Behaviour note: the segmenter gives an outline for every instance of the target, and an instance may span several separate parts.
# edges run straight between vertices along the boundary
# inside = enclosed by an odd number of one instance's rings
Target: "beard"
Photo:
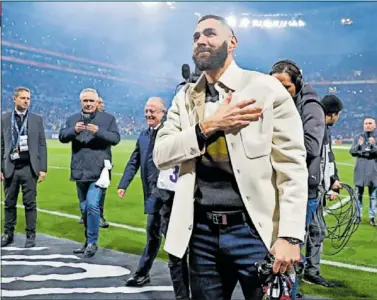
[[[224,66],[226,60],[228,56],[228,45],[226,41],[224,41],[224,42],[219,48],[215,49],[214,49],[210,47],[206,47],[202,46],[197,48],[192,57],[195,64],[200,71],[210,71],[217,70]],[[199,54],[203,52],[208,52],[210,53],[209,57],[201,58],[200,59]]]

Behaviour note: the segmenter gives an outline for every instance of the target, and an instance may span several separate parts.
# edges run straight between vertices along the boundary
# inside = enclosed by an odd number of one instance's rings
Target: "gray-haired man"
[[[117,145],[120,140],[120,136],[114,116],[97,110],[98,93],[92,89],[84,89],[80,94],[80,99],[82,111],[69,117],[64,127],[60,130],[59,139],[62,143],[67,143],[72,142],[71,175],[71,180],[76,182],[78,197],[80,201],[80,207],[84,220],[86,241],[84,247],[73,252],[76,253],[84,253],[85,257],[91,257],[96,253],[99,230],[100,214],[99,203],[104,189],[96,184],[101,175],[102,170],[106,165],[105,161],[111,162],[112,157],[111,152],[111,146]]]

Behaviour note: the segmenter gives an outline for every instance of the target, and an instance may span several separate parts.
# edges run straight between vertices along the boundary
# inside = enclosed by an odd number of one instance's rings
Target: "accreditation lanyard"
[[[11,125],[12,131],[11,130],[12,145],[14,149],[18,149],[19,147],[20,138],[25,132],[26,134],[26,129],[28,118],[28,114],[26,114],[25,119],[24,118],[22,125],[21,123],[21,128],[18,127],[15,114],[13,114]],[[15,141],[14,130],[16,130],[17,134],[17,141]]]

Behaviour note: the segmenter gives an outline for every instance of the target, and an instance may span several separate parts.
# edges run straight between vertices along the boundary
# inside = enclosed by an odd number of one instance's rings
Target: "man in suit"
[[[358,199],[359,207],[359,218],[362,219],[363,215],[363,201],[364,187],[368,187],[368,191],[370,200],[369,209],[369,222],[371,226],[377,226],[377,221],[376,217],[377,209],[377,148],[376,141],[377,139],[376,120],[372,117],[367,116],[364,120],[363,124],[364,128],[364,132],[357,135],[354,139],[352,147],[350,149],[350,154],[354,157],[356,157],[356,164],[354,170],[354,176],[355,192]]]
[[[16,207],[20,185],[22,189],[23,199],[23,205],[25,206],[26,228],[26,239],[25,248],[35,247],[37,210],[36,197],[37,188],[37,184],[43,181],[47,172],[47,151],[43,120],[41,116],[34,114],[29,111],[31,93],[29,89],[24,87],[17,87],[14,91],[13,99],[15,104],[15,109],[11,112],[3,114],[1,122],[1,153],[2,157],[1,168],[1,180],[4,180],[5,200],[5,217],[4,234],[1,241],[1,247],[6,246],[13,242],[14,228],[16,224],[17,214],[17,209]]]
[[[118,187],[118,196],[122,198],[126,195],[126,191],[140,167],[143,188],[144,200],[144,213],[148,215],[146,231],[147,235],[146,245],[139,262],[139,265],[134,275],[126,282],[126,286],[142,286],[150,281],[150,277],[149,272],[152,266],[154,260],[159,250],[161,242],[161,217],[159,211],[162,205],[157,200],[155,196],[152,192],[156,186],[159,173],[153,161],[153,151],[156,135],[161,126],[161,121],[166,111],[164,102],[161,98],[153,97],[147,101],[145,108],[145,116],[149,128],[142,131],[136,143],[136,147],[131,156],[126,166]]]
[[[80,99],[82,111],[69,117],[64,127],[60,129],[59,140],[63,143],[67,143],[71,142],[72,153],[71,162],[71,174],[70,179],[76,183],[81,212],[84,218],[85,235],[86,239],[85,243],[83,247],[74,251],[74,253],[84,253],[84,257],[92,257],[97,252],[97,244],[99,232],[100,216],[99,204],[102,196],[104,187],[99,186],[98,181],[104,168],[111,168],[111,162],[112,158],[111,147],[117,145],[120,141],[120,136],[115,118],[111,114],[97,110],[98,93],[93,89],[88,89],[83,90],[80,94]]]
[[[193,59],[198,68],[204,72],[195,84],[188,84],[176,95],[163,126],[158,132],[154,152],[154,163],[161,170],[181,165],[165,244],[165,251],[182,259],[189,246],[189,264],[192,299],[230,299],[236,284],[239,280],[246,299],[261,299],[263,294],[255,263],[264,259],[270,251],[275,257],[272,271],[283,273],[300,259],[300,243],[304,241],[306,205],[308,189],[306,179],[308,175],[305,160],[306,156],[303,131],[300,117],[290,96],[279,81],[268,75],[239,68],[233,60],[233,53],[237,46],[237,40],[232,30],[221,16],[208,15],[200,18],[193,36]]]
[[[106,194],[106,190],[108,189],[103,189],[103,191],[99,205],[100,211],[100,227],[103,228],[108,228],[109,226],[109,224],[104,217],[104,205]],[[104,102],[102,98],[103,97],[99,97],[97,103],[97,110],[101,112],[102,111],[104,111]],[[79,221],[80,225],[84,223],[84,219],[83,216],[82,216]]]

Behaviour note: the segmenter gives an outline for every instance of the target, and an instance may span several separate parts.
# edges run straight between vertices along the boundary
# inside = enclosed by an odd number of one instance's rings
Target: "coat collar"
[[[236,91],[239,89],[242,83],[243,70],[237,66],[237,65],[233,60],[232,62],[218,80],[215,84],[215,88],[219,93],[223,90],[227,93],[229,90]],[[189,100],[193,106],[195,111],[197,115],[197,121],[202,121],[204,117],[205,95],[206,90],[207,82],[204,71],[196,83],[192,87],[191,91],[189,94]]]
[[[215,86],[216,90],[222,89],[226,91],[232,90],[233,92],[237,90],[242,83],[243,71],[233,60],[231,63],[216,83]],[[204,91],[205,93],[207,82],[204,71],[195,84],[194,84],[193,88],[193,92],[200,93]]]

